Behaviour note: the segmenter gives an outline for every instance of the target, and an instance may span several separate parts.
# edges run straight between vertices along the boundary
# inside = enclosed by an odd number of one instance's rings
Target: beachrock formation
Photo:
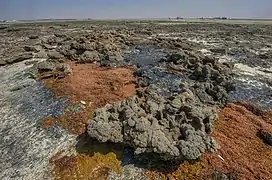
[[[85,51],[80,57],[79,62],[82,63],[91,63],[95,61],[99,62],[100,60],[100,56],[98,52],[96,51]]]
[[[211,137],[207,136],[205,132],[210,132],[213,122],[216,117],[216,108],[211,107],[199,106],[197,108],[193,107],[200,103],[190,90],[184,90],[184,92],[177,96],[167,99],[162,98],[160,102],[147,99],[143,101],[137,97],[133,97],[121,102],[109,105],[96,111],[94,119],[90,120],[88,126],[88,130],[89,136],[97,139],[102,142],[106,142],[123,143],[131,147],[135,148],[135,154],[150,153],[154,153],[164,160],[174,160],[178,159],[182,160],[187,159],[198,159],[204,151],[216,149],[216,144]]]
[[[32,52],[39,52],[40,51],[38,47],[32,46],[25,46],[24,49],[25,51]]]
[[[64,58],[64,56],[58,52],[53,50],[54,51],[49,51],[47,54],[47,56],[51,59],[60,59]]]
[[[3,66],[7,64],[6,60],[2,59],[1,61],[0,59],[0,66]]]
[[[0,25],[0,95],[1,142],[0,179],[51,179],[49,159],[63,150],[67,152],[74,143],[76,137],[70,135],[63,129],[55,125],[48,129],[40,128],[40,121],[48,116],[60,115],[67,102],[62,99],[57,99],[41,84],[36,80],[49,77],[61,78],[73,73],[65,61],[72,60],[78,62],[87,63],[97,61],[99,65],[112,67],[127,65],[132,65],[135,70],[139,85],[138,94],[120,102],[97,109],[94,116],[88,123],[88,132],[89,136],[103,142],[121,143],[132,148],[137,157],[145,156],[148,162],[155,159],[160,159],[167,161],[190,159],[196,159],[205,151],[213,151],[218,147],[210,136],[217,113],[227,100],[249,102],[268,110],[272,109],[272,83],[271,68],[272,62],[271,25],[259,24],[188,23],[165,24],[164,22],[116,21],[108,23],[92,21],[76,22],[27,23],[11,23],[7,25]],[[271,130],[261,130],[258,135],[251,127],[244,126],[245,132],[251,132],[250,143],[246,143],[242,149],[233,148],[236,143],[245,142],[245,136],[241,136],[235,127],[250,123],[244,122],[250,118],[242,118],[250,112],[241,113],[239,108],[234,111],[227,111],[222,122],[228,127],[221,132],[222,152],[234,152],[222,157],[226,160],[221,162],[217,154],[213,154],[215,163],[227,163],[230,168],[235,166],[239,176],[244,174],[238,169],[244,168],[244,172],[251,171],[244,179],[255,177],[271,179],[271,167],[266,165],[262,166],[258,158],[261,153],[254,143],[258,142],[261,149],[270,148],[271,140]],[[134,168],[131,161],[123,164],[129,175],[121,175],[120,179],[131,178],[145,179],[139,176],[145,171],[138,167],[139,173],[133,174]],[[228,123],[230,118],[242,120]],[[215,168],[227,174],[220,166]],[[256,122],[257,117],[253,117],[251,121]],[[236,133],[238,138],[230,138]],[[249,156],[256,160],[251,162]],[[263,151],[262,158],[267,155]],[[221,139],[216,139],[219,144]],[[130,158],[122,157],[122,160]],[[267,162],[272,161],[268,157]],[[244,162],[246,166],[241,167]]]
[[[33,55],[32,53],[22,53],[24,54],[19,54],[14,56],[7,60],[7,63],[12,64],[13,63],[20,62],[25,60],[30,59],[34,56]]]
[[[37,52],[34,56],[34,58],[43,59],[47,59],[48,57],[46,52],[44,51],[39,51],[41,52]]]
[[[104,55],[103,56],[103,57],[100,62],[101,66],[120,66],[125,64],[124,59],[124,58],[121,54],[120,52],[109,52]]]
[[[117,65],[123,64],[124,62],[123,54],[121,49],[127,47],[125,44],[128,40],[129,35],[112,31],[106,32],[102,34],[96,31],[92,31],[89,35],[78,35],[74,37],[71,37],[66,34],[56,34],[44,40],[44,44],[43,45],[45,49],[50,50],[56,49],[57,51],[68,59],[72,59],[81,63],[90,63],[95,61],[100,62],[102,66],[107,66],[111,63],[112,66],[114,63]],[[50,57],[50,54],[47,55]]]
[[[122,143],[133,148],[136,155],[143,155],[151,153],[163,160],[167,161],[182,160],[194,160],[198,158],[206,151],[214,151],[217,147],[215,141],[211,138],[209,134],[212,130],[214,122],[216,119],[219,107],[225,103],[227,99],[227,88],[231,79],[230,73],[232,68],[230,64],[220,64],[217,59],[186,51],[181,51],[177,53],[173,53],[151,46],[142,46],[137,48],[129,58],[132,60],[126,62],[138,64],[138,69],[135,74],[139,77],[139,84],[144,90],[137,95],[112,105],[108,105],[96,111],[93,119],[88,122],[88,133],[91,138],[95,138],[101,142],[107,142]],[[175,74],[171,73],[175,70]]]

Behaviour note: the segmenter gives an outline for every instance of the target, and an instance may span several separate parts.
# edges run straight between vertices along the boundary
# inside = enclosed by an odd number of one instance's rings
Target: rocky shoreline
[[[25,179],[29,178],[40,179],[46,178],[67,179],[72,177],[61,177],[62,170],[70,166],[67,162],[75,165],[84,159],[91,162],[95,159],[98,167],[100,162],[106,166],[97,172],[103,177],[114,179],[132,179],[135,174],[145,180],[149,174],[163,178],[159,173],[146,173],[146,169],[162,169],[156,166],[160,163],[173,164],[172,172],[176,172],[183,163],[197,161],[202,163],[214,156],[207,157],[207,153],[216,154],[220,152],[231,159],[231,155],[221,150],[227,147],[223,138],[218,138],[217,128],[222,126],[224,116],[220,116],[232,101],[255,105],[231,105],[231,108],[236,109],[241,106],[248,108],[248,115],[256,107],[260,113],[256,115],[264,123],[256,126],[256,137],[264,144],[259,148],[271,148],[271,119],[263,117],[265,113],[271,111],[272,103],[272,76],[271,65],[272,37],[270,25],[198,24],[177,24],[167,26],[158,22],[137,23],[116,21],[111,23],[99,22],[81,22],[26,24],[7,25],[0,29],[0,55],[1,129],[1,179]],[[97,140],[98,146],[105,144],[119,145],[123,148],[121,155],[117,153],[118,158],[112,155],[104,156],[114,162],[106,164],[102,155],[86,156],[76,152],[76,136],[83,133],[87,141]],[[233,173],[238,177],[249,178],[250,173],[243,171],[231,172],[211,160],[213,167],[224,174]],[[271,177],[272,173],[269,168],[272,164],[271,158],[266,165],[268,169],[260,176],[264,178]],[[124,175],[118,175],[109,169],[123,169]],[[117,159],[122,162],[130,158],[131,162],[120,166]],[[211,176],[214,172],[202,172],[199,176]],[[141,167],[141,162],[152,162],[152,165]],[[242,113],[246,121],[253,117]],[[52,157],[56,157],[52,166],[50,164]],[[72,171],[83,179],[81,173]],[[90,165],[89,171],[97,168]],[[113,164],[121,168],[110,168]],[[53,168],[57,166],[64,168]]]

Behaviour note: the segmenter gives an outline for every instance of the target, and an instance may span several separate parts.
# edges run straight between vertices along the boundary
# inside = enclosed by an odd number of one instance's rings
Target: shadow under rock
[[[79,153],[82,153],[90,155],[94,155],[94,153],[100,153],[104,155],[105,155],[111,152],[115,153],[117,157],[121,162],[122,167],[133,164],[135,167],[153,171],[157,171],[163,173],[170,173],[178,169],[179,167],[182,163],[181,161],[164,161],[160,160],[159,156],[153,153],[146,153],[139,155],[135,155],[133,149],[120,143],[112,143],[108,142],[106,143],[102,143],[95,139],[89,137],[87,133],[88,132],[85,132],[77,137],[76,151]],[[193,163],[195,162],[190,162]]]

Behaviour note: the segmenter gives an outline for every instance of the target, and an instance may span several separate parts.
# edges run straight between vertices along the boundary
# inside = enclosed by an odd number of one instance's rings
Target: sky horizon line
[[[171,17],[131,17],[125,18],[127,17],[113,18],[108,18],[104,17],[100,18],[84,17],[80,18],[64,18],[66,17],[60,18],[62,17],[56,18],[42,18],[24,19],[0,19],[1,20],[10,21],[14,20],[18,21],[39,20],[51,20],[49,19],[56,20],[66,20],[64,19],[71,20],[89,20],[87,19],[94,20],[139,20],[137,19],[141,20],[158,19],[158,20],[163,19],[167,19],[172,18],[170,19],[175,19],[178,17],[185,19],[192,19],[203,18],[205,19],[221,17],[226,17],[230,19],[263,19],[272,20],[272,17],[236,17],[219,16],[201,17],[186,17],[178,16],[175,16]]]
[[[23,20],[46,19],[81,19],[85,18],[104,19],[122,19],[127,18],[131,19],[146,18],[160,18],[165,17],[165,18],[178,16],[187,18],[188,17],[213,17],[217,16],[221,17],[242,18],[250,18],[248,19],[257,18],[272,18],[272,1],[270,0],[222,0],[173,0],[169,1],[161,0],[140,0],[136,1],[118,0],[80,0],[76,1],[72,0],[57,0],[59,1],[51,0],[44,1],[30,0],[10,0],[6,1],[0,1],[0,19],[11,20]]]

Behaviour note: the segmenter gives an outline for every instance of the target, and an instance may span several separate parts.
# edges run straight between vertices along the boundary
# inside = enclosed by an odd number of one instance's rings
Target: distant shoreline
[[[31,23],[35,23],[62,22],[78,22],[82,21],[86,22],[99,21],[149,21],[168,22],[190,22],[195,23],[193,22],[199,23],[204,22],[202,23],[217,22],[224,23],[232,22],[236,23],[243,22],[272,22],[272,18],[255,18],[257,19],[251,18],[230,18],[226,19],[210,18],[185,18],[177,19],[173,17],[171,19],[167,18],[137,18],[139,19],[134,18],[130,18],[124,19],[126,18],[120,19],[94,19],[90,18],[80,19],[45,19],[25,20],[0,20],[0,24],[10,24]]]
[[[28,21],[26,22],[33,21],[72,21],[97,20],[168,20],[169,18],[174,19],[176,19],[176,17],[170,17],[166,18],[115,18],[117,19],[113,18],[79,18],[81,19],[73,18],[65,18],[61,19],[57,18],[58,19],[50,18],[38,19],[14,20],[3,20],[1,21],[12,22],[23,22]],[[229,17],[228,19],[219,19],[216,17],[194,17],[192,18],[182,18],[179,20],[191,20],[195,19],[204,20],[254,20],[271,21],[272,19],[272,18],[233,18]]]

